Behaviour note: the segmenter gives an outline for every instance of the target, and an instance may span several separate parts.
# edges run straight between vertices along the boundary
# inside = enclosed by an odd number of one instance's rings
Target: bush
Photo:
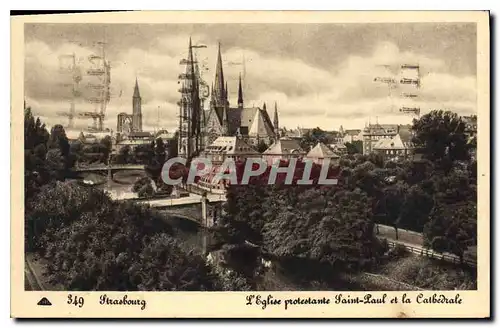
[[[388,253],[388,256],[393,259],[398,259],[404,257],[406,257],[410,253],[406,247],[405,245],[400,244],[396,244],[394,248],[390,249]]]

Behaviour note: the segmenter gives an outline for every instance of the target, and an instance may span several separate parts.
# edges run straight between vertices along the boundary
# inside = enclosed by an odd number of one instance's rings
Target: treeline
[[[25,191],[25,200],[29,201],[40,189],[45,184],[58,180],[63,180],[68,176],[70,168],[74,165],[76,158],[70,150],[70,146],[64,128],[60,125],[54,125],[49,133],[46,127],[39,118],[35,119],[30,108],[25,108],[24,119],[24,157],[25,175],[24,179]]]
[[[195,251],[187,251],[177,236],[176,230],[168,222],[169,218],[147,207],[125,202],[113,202],[104,191],[64,181],[75,161],[62,126],[54,126],[49,133],[41,121],[33,117],[30,109],[25,109],[25,251],[37,254],[47,260],[46,275],[51,285],[61,285],[65,290],[172,291],[227,290],[242,289],[241,284],[233,276],[219,275],[216,269],[207,264],[203,256]]]
[[[450,252],[462,257],[467,249],[477,244],[476,183],[476,162],[469,157],[470,145],[465,134],[465,125],[457,115],[449,112],[434,111],[413,122],[414,142],[422,159],[399,162],[385,162],[381,156],[350,155],[341,160],[338,172],[339,184],[335,186],[308,186],[277,184],[268,186],[264,175],[254,179],[249,186],[229,185],[225,213],[216,226],[216,239],[226,259],[226,265],[246,277],[249,284],[257,284],[259,266],[251,267],[255,260],[250,256],[245,241],[259,246],[251,255],[257,257],[262,252],[290,276],[294,276],[303,282],[315,280],[328,283],[333,282],[338,274],[374,268],[381,260],[387,247],[374,236],[374,224],[379,223],[424,233],[424,245],[440,252]],[[238,262],[238,258],[252,259]]]
[[[224,286],[200,254],[186,252],[177,238],[174,229],[166,222],[167,218],[145,206],[140,206],[126,202],[118,203],[112,201],[103,191],[63,182],[59,182],[52,186],[46,186],[34,197],[32,210],[26,213],[27,241],[29,250],[38,252],[48,263],[47,270],[48,278],[52,284],[62,285],[67,290],[115,290],[119,291],[192,290],[222,290]]]

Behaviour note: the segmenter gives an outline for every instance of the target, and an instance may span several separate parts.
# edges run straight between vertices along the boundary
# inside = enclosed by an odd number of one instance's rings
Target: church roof
[[[281,138],[271,145],[263,154],[266,155],[283,155],[295,153],[302,153],[304,152],[300,145],[298,141],[293,139],[287,138]]]
[[[250,136],[271,136],[273,135],[273,131],[272,126],[269,122],[270,121],[266,111],[259,109],[255,111],[255,115],[251,124],[248,134]],[[266,118],[267,115],[267,120]]]
[[[339,156],[334,153],[331,149],[321,142],[320,142],[313,148],[312,148],[306,156],[308,158],[339,158]]]
[[[263,126],[266,132],[259,135],[266,136],[273,136],[274,134],[273,126],[267,113],[260,109],[256,107],[249,108],[229,108],[227,115],[228,115],[229,133],[231,134],[235,134],[239,127],[241,135],[248,135],[252,129],[255,120],[256,118],[259,122],[254,129],[258,129]],[[221,122],[222,114],[220,117],[218,114],[219,122]]]

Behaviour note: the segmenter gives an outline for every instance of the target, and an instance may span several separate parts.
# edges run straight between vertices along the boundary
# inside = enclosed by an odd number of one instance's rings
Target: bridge
[[[145,165],[139,164],[122,164],[106,165],[102,165],[79,166],[77,166],[71,170],[74,172],[80,173],[83,172],[107,172],[108,180],[112,180],[114,173],[118,171],[131,170],[144,170]]]
[[[75,172],[89,172],[106,171],[111,170],[115,171],[122,170],[143,170],[145,165],[141,164],[122,164],[106,165],[101,165],[80,166],[76,166],[73,170]]]
[[[142,204],[146,204],[163,212],[196,222],[203,227],[212,227],[222,212],[222,206],[226,200],[226,196],[223,194],[216,194],[208,193],[202,195],[191,193],[187,197],[173,198],[160,198],[156,199],[138,198],[132,193],[127,193],[126,195],[118,194],[111,194],[112,199],[120,201],[131,201]]]

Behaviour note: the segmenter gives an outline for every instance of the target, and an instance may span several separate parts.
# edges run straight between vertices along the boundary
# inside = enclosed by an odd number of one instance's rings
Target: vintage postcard
[[[22,16],[12,17],[11,204],[11,313],[12,317],[181,318],[486,318],[490,317],[490,37],[488,12],[270,12],[160,11]]]

